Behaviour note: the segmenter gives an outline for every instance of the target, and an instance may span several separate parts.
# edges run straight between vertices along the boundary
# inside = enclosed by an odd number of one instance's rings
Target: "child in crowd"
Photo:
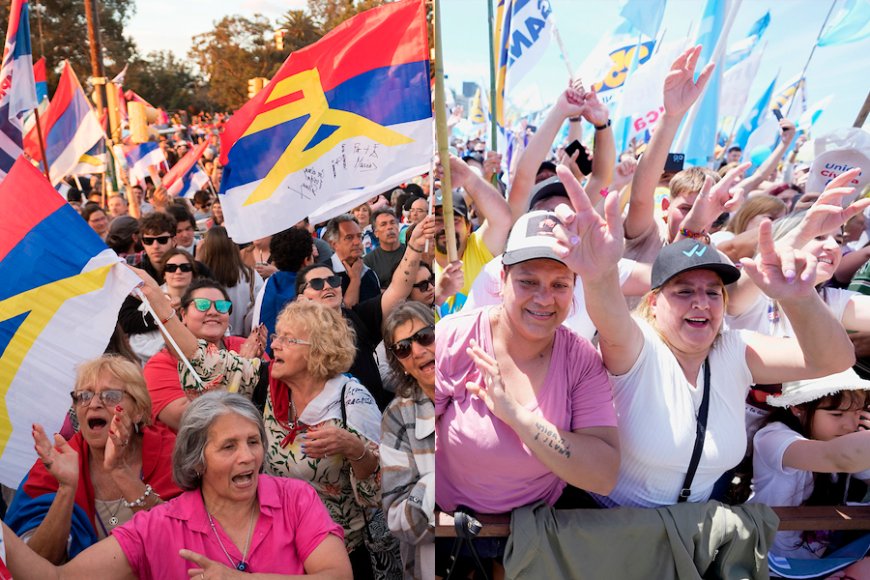
[[[867,409],[870,381],[862,380],[852,369],[819,379],[783,384],[782,395],[771,395],[767,402],[776,409],[754,438],[753,479],[755,494],[749,501],[777,506],[825,505],[842,505],[849,501],[863,500],[867,490],[866,482],[870,479],[870,413]],[[870,559],[864,558],[870,543],[870,534],[862,534],[858,537],[825,531],[778,531],[769,556],[771,572],[787,578],[809,578],[840,571],[834,578],[870,578]]]

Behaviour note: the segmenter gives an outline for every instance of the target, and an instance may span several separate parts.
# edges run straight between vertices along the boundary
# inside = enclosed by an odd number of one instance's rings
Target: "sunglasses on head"
[[[74,391],[70,393],[75,406],[86,406],[90,404],[96,394],[104,406],[109,407],[113,407],[117,405],[122,401],[123,397],[126,393],[121,390],[112,389],[95,393],[91,391]]]
[[[327,283],[331,288],[338,288],[341,284],[341,279],[340,275],[332,275],[325,278],[314,278],[307,281],[305,286],[311,288],[316,291],[322,291]]]
[[[165,272],[174,273],[180,270],[181,272],[185,273],[189,273],[193,271],[192,265],[188,263],[174,264],[176,263],[167,263],[164,268]]]
[[[412,287],[422,292],[427,290],[431,286],[435,286],[435,279],[434,275],[429,278],[425,280],[412,284]]]
[[[155,242],[161,245],[164,245],[170,242],[171,236],[167,235],[165,236],[150,237],[142,236],[142,243],[147,246],[151,246]]]
[[[195,298],[191,301],[197,310],[204,313],[209,311],[212,305],[214,305],[216,311],[221,314],[226,314],[231,311],[232,302],[228,300],[218,300],[214,301],[203,298]]]
[[[432,345],[435,340],[435,329],[433,325],[430,325],[421,329],[408,338],[398,341],[389,348],[398,359],[403,359],[408,357],[411,353],[412,347],[412,343],[416,342],[424,347]]]

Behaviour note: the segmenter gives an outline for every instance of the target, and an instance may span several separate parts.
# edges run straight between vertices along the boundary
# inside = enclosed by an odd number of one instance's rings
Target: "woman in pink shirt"
[[[101,578],[163,579],[168,578],[224,578],[236,571],[252,574],[312,575],[317,578],[351,579],[351,567],[343,544],[341,527],[333,523],[313,488],[305,482],[263,475],[265,430],[259,411],[241,395],[213,391],[195,400],[184,413],[173,458],[173,475],[185,493],[171,501],[139,514],[126,524],[115,529],[111,537],[92,546],[61,569],[64,578],[91,578],[97,569]],[[54,577],[58,570],[34,553],[4,527],[7,564],[15,579]]]

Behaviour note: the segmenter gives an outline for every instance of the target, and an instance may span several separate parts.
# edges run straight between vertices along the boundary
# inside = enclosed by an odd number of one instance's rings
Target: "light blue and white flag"
[[[636,31],[645,35],[650,38],[657,38],[659,29],[665,12],[666,4],[666,0],[626,0],[621,9],[620,14],[625,20],[631,24]]]
[[[846,0],[833,22],[826,27],[818,41],[818,46],[828,46],[852,43],[870,37],[870,0]]]
[[[729,46],[726,56],[724,69],[727,70],[739,63],[748,58],[760,41],[770,22],[770,12],[768,11],[752,25],[745,38]]]
[[[739,127],[733,143],[745,150],[750,136],[758,127],[768,113],[768,106],[772,97],[776,80],[776,76],[771,82],[768,87],[747,115],[745,120]]]

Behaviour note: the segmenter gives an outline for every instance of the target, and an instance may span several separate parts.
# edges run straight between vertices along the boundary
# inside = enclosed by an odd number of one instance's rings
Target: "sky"
[[[832,1],[836,2],[835,14],[844,0],[743,0],[729,37],[729,44],[743,38],[752,24],[769,9],[772,16],[766,34],[767,46],[758,75],[750,91],[747,108],[756,101],[776,74],[782,84],[798,75],[806,62]],[[275,22],[286,10],[304,8],[305,0],[137,0],[138,11],[126,29],[143,53],[168,48],[184,59],[194,35],[211,30],[215,21],[228,14],[252,15],[259,12]],[[814,131],[818,136],[838,127],[851,126],[870,88],[870,38],[854,44],[817,48],[807,70],[807,101],[809,105],[833,94],[833,100],[819,119]],[[459,91],[463,81],[489,82],[487,10],[485,0],[442,0],[443,52],[448,85]],[[609,32],[620,22],[619,11],[622,2],[615,0],[551,0],[554,17],[565,44],[568,60],[576,70],[601,37]],[[567,84],[567,71],[554,42],[540,62],[518,89],[536,87],[544,102],[551,102]],[[663,22],[665,41],[687,37],[700,20],[704,7],[703,0],[669,0]]]

